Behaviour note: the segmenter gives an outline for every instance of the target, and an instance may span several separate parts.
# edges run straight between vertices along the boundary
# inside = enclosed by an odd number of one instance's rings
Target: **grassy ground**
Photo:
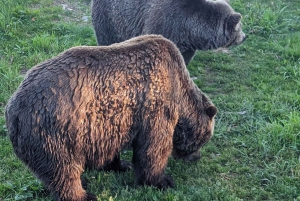
[[[135,186],[132,172],[119,174],[89,171],[83,175],[90,180],[88,190],[96,194],[100,200],[118,201],[133,200],[195,201],[204,200],[286,200],[293,201],[300,200],[300,0],[272,0],[261,1],[231,0],[232,6],[243,15],[243,28],[249,38],[243,45],[230,49],[229,53],[208,51],[198,53],[188,68],[199,87],[209,95],[219,110],[216,120],[215,135],[202,151],[203,157],[199,162],[187,164],[171,159],[166,172],[172,174],[176,182],[176,188],[161,192],[153,188]],[[85,0],[13,0],[0,0],[0,145],[0,201],[23,200],[53,200],[43,186],[25,167],[15,156],[6,132],[3,113],[6,102],[18,86],[26,70],[70,47],[77,45],[97,45],[91,25],[89,1]],[[129,150],[122,156],[129,159],[132,154]]]

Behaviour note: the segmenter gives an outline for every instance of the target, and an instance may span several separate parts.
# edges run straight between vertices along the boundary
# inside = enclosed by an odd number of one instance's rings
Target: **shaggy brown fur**
[[[171,177],[164,174],[168,159],[172,152],[176,158],[194,160],[198,159],[198,150],[208,141],[212,134],[216,109],[207,96],[200,91],[189,77],[182,57],[179,51],[172,42],[160,36],[152,35],[138,37],[122,43],[104,47],[74,47],[57,56],[34,67],[28,72],[24,80],[9,101],[6,108],[6,122],[12,144],[16,154],[54,194],[57,200],[79,201],[96,200],[95,196],[86,192],[82,187],[80,176],[86,166],[100,168],[106,165],[122,169],[118,155],[125,145],[132,144],[133,148],[133,165],[136,179],[139,184],[152,185],[162,189],[173,186],[173,181]]]

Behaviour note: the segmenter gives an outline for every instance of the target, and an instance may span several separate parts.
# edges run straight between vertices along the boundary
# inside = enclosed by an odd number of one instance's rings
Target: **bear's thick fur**
[[[176,46],[170,41],[160,36],[152,35],[147,35],[131,39],[122,43],[109,46],[83,47],[74,47],[55,57],[37,65],[28,71],[23,82],[7,104],[5,113],[7,128],[15,153],[50,190],[55,196],[57,200],[66,200],[79,201],[96,200],[95,196],[85,191],[82,187],[80,176],[86,166],[99,168],[112,163],[116,166],[121,165],[118,155],[122,149],[130,143],[133,148],[133,166],[137,183],[155,186],[162,189],[173,186],[173,181],[171,177],[164,174],[168,159],[173,152],[174,157],[190,160],[196,160],[199,156],[199,150],[210,138],[213,132],[215,115],[217,110],[208,97],[200,91],[190,78],[182,57]]]
[[[178,47],[184,58],[186,65],[190,62],[197,50],[203,50],[216,49],[222,47],[227,47],[240,44],[244,41],[246,37],[241,28],[241,15],[233,10],[229,4],[229,1],[223,0],[214,1],[210,0],[117,0],[93,0],[92,7],[92,19],[95,32],[97,39],[98,45],[112,45],[110,44],[121,42],[136,36],[146,34],[160,34],[174,42]]]

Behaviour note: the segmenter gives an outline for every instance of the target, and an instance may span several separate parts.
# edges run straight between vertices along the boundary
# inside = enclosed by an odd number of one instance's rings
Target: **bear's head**
[[[201,158],[200,152],[200,148],[206,144],[213,134],[214,128],[214,118],[217,112],[217,108],[209,102],[211,104],[202,109],[201,111],[195,112],[188,117],[184,118],[180,118],[175,128],[173,140],[173,152],[172,154],[175,159],[182,159],[187,162],[191,161],[195,161]]]
[[[238,45],[244,42],[247,38],[245,34],[242,30],[242,25],[241,21],[242,17],[240,13],[235,12],[229,4],[229,0],[217,0],[216,3],[216,13],[219,14],[221,20],[218,32],[218,39],[221,45],[221,47],[228,47],[234,45]]]
[[[244,42],[246,38],[245,34],[242,30],[242,25],[241,21],[242,17],[240,13],[234,11],[232,7],[229,4],[229,0],[203,0],[197,1],[187,0],[185,6],[190,8],[189,10],[182,5],[186,12],[189,16],[185,24],[186,28],[189,32],[193,41],[193,45],[194,49],[208,50],[212,49],[225,48],[235,45],[238,45]]]
[[[241,20],[242,16],[238,13],[232,13],[228,18],[226,23],[225,24],[224,33],[225,37],[227,40],[225,46],[225,47],[229,47],[233,45],[238,45],[244,42],[246,39],[247,38],[245,34],[243,33],[242,28]]]

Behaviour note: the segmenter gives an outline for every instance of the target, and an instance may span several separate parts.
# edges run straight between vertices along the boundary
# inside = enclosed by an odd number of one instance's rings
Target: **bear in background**
[[[123,169],[118,155],[123,148],[131,144],[133,148],[133,155],[132,162],[137,184],[154,186],[163,189],[175,186],[172,177],[164,173],[169,158],[172,154],[175,158],[190,160],[198,160],[200,148],[212,137],[214,126],[214,119],[217,109],[210,100],[193,82],[190,78],[182,57],[177,47],[170,41],[161,36],[151,35],[144,35],[115,45],[90,47],[84,46],[72,48],[55,57],[37,65],[28,71],[22,83],[7,103],[5,114],[7,128],[15,153],[45,185],[54,195],[56,200],[65,201],[84,201],[97,200],[95,195],[88,193],[83,189],[80,177],[86,166],[97,168],[113,165],[115,169]]]
[[[127,40],[133,37],[146,34],[159,34],[170,40],[176,44],[183,56],[186,65],[191,61],[195,54],[196,50],[208,50],[227,47],[240,44],[247,38],[242,31],[241,22],[241,14],[235,12],[226,0],[219,0],[215,1],[209,0],[122,0],[93,0],[92,5],[92,19],[93,25],[97,39],[98,45],[109,45]]]

